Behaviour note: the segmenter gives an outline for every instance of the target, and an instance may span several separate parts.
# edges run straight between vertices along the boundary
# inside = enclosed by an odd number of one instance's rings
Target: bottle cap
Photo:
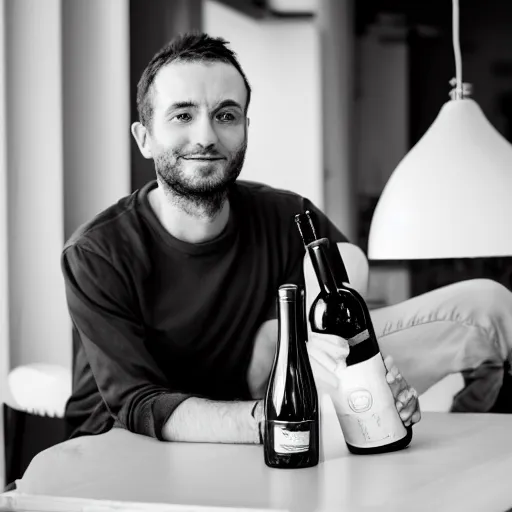
[[[317,237],[310,210],[306,210],[305,212],[295,215],[294,219],[297,227],[305,245],[307,245],[313,241],[317,239]]]
[[[293,284],[285,284],[280,286],[278,292],[279,300],[286,302],[297,301],[299,289],[297,285]]]

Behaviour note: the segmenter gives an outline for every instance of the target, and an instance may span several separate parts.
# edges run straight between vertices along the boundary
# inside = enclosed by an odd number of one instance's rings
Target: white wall
[[[236,52],[251,85],[253,92],[249,113],[250,121],[248,151],[241,178],[263,182],[274,186],[292,190],[309,198],[322,209],[324,204],[321,138],[322,121],[321,102],[321,80],[318,37],[313,20],[288,20],[256,21],[212,0],[207,0],[204,5],[203,22],[204,30],[212,36],[220,36],[231,42],[231,48]]]
[[[4,28],[5,18],[5,5],[4,0],[0,0],[0,486],[5,486],[5,464],[4,435],[3,404],[6,397],[7,377],[9,366],[9,339],[8,282],[8,242],[7,231],[8,227],[7,212],[7,161],[6,132],[7,128],[5,114],[5,68],[3,56],[5,51],[4,42],[5,32]]]

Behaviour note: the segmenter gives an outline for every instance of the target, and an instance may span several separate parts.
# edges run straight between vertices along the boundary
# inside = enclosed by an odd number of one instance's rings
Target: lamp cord
[[[463,99],[462,67],[462,63],[459,32],[459,0],[452,0],[452,39],[454,52],[456,76],[454,86],[455,84],[455,99]]]

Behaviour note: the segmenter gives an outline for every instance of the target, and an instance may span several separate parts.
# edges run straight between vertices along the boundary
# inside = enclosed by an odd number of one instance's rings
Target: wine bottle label
[[[352,337],[347,339],[349,346],[354,346],[366,340],[370,337],[369,330],[367,329]]]
[[[310,434],[309,430],[305,431],[292,431],[287,429],[285,425],[278,425],[274,424],[274,449],[276,453],[287,454],[299,453],[308,451],[310,447]]]
[[[333,402],[346,442],[355,447],[366,448],[382,446],[399,440],[406,436],[407,432],[396,409],[395,400],[385,377],[386,370],[380,353],[365,361],[345,368],[337,373],[339,384],[337,392],[332,394]]]

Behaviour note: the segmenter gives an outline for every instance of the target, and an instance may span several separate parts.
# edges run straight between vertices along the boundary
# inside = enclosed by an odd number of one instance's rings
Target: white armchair
[[[65,440],[66,432],[66,427],[63,419],[65,404],[71,393],[71,370],[57,365],[42,363],[33,363],[16,367],[9,373],[7,395],[4,399],[5,431],[5,464],[6,470],[5,483],[10,484],[23,475],[24,471],[34,456],[41,451],[55,444]]]
[[[7,404],[13,408],[35,414],[53,417],[63,417],[66,402],[71,394],[71,387],[72,379],[70,369],[58,365],[43,363],[32,363],[14,368],[8,375],[8,392],[10,396],[7,400]]]

